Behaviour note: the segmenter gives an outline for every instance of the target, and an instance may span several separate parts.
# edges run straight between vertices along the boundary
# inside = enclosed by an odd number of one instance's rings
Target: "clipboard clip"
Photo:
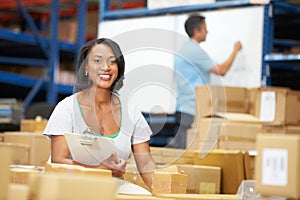
[[[96,137],[94,133],[92,131],[90,127],[87,127],[85,131],[84,130],[83,134],[80,134],[80,141],[81,145],[92,146],[96,139]]]

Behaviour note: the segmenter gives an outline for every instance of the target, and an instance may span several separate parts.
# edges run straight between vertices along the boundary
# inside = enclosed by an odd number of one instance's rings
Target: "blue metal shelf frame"
[[[288,40],[274,40],[274,15],[279,14],[291,13],[296,14],[300,14],[300,4],[291,2],[281,1],[271,1],[270,5],[265,5],[264,18],[264,27],[263,48],[262,71],[262,79],[263,85],[268,85],[268,86],[272,85],[272,78],[270,74],[270,67],[285,69],[290,70],[295,70],[300,71],[300,54],[288,54],[288,55],[272,53],[272,49],[274,44],[278,44],[288,46],[295,46],[300,44],[300,41]]]
[[[59,64],[60,51],[66,51],[74,53],[76,60],[80,47],[85,43],[85,26],[86,20],[87,0],[80,0],[77,13],[78,15],[78,22],[77,39],[76,43],[70,43],[58,41],[59,4],[58,0],[52,0],[51,5],[51,16],[50,20],[51,32],[49,38],[43,38],[38,35],[39,31],[30,15],[25,7],[22,5],[21,0],[17,0],[18,6],[28,25],[34,34],[32,35],[21,33],[15,33],[4,29],[0,29],[0,38],[6,40],[24,44],[39,46],[47,59],[24,58],[16,57],[0,56],[0,63],[23,65],[28,65],[28,63],[42,67],[48,67],[44,74],[38,79],[28,77],[24,76],[0,71],[0,82],[25,87],[30,87],[31,90],[23,102],[23,109],[27,108],[33,100],[37,93],[42,89],[47,90],[47,101],[52,104],[57,103],[57,97],[58,93],[65,94],[71,94],[73,91],[73,86],[67,85],[57,84],[55,75]]]
[[[261,85],[264,86],[271,85],[271,80],[270,73],[269,64],[267,64],[264,58],[265,56],[271,52],[273,44],[274,26],[273,14],[272,12],[273,6],[270,4],[264,6],[264,10],[263,35],[263,45],[262,54],[263,52],[262,59],[262,64],[261,81],[262,79]]]
[[[261,80],[261,85],[271,85],[270,66],[270,62],[299,61],[299,55],[291,56],[287,56],[275,57],[271,54],[274,43],[279,43],[289,45],[294,45],[300,42],[295,41],[274,40],[274,14],[287,13],[300,13],[300,5],[296,3],[279,0],[271,0],[270,4],[261,5],[264,6],[263,44],[262,67]],[[248,0],[221,1],[209,4],[202,5],[184,6],[150,10],[146,8],[133,9],[119,10],[109,10],[109,0],[104,0],[100,2],[100,22],[107,20],[113,20],[121,18],[126,18],[140,16],[145,16],[160,15],[170,13],[179,13],[196,11],[209,10],[220,8],[233,7],[249,6],[254,5]],[[292,69],[295,69],[295,65],[293,65]]]
[[[250,0],[243,0],[225,1],[221,1],[213,3],[188,6],[173,7],[160,9],[152,9],[150,10],[146,8],[131,9],[117,10],[110,11],[109,8],[109,0],[102,0],[104,1],[100,1],[100,10],[101,8],[100,17],[100,21],[103,21],[109,19],[115,19],[122,18],[139,16],[141,15],[146,16],[159,15],[169,13],[177,13],[188,12],[204,10],[210,10],[219,8],[232,7],[248,6],[251,5]]]

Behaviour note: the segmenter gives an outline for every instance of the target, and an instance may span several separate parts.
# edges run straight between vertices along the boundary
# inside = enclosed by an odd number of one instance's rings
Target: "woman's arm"
[[[110,157],[105,160],[100,164],[98,166],[94,166],[84,165],[70,159],[70,152],[67,145],[65,138],[62,134],[58,136],[52,136],[51,139],[51,162],[58,163],[79,165],[90,168],[94,168],[110,170],[112,171],[112,175],[116,177],[120,177],[124,174],[126,166],[126,162],[124,159],[118,158],[116,153],[114,152]]]
[[[157,169],[157,167],[152,157],[149,146],[148,142],[144,142],[142,143],[136,144],[132,146],[132,149],[137,166],[137,168],[141,175],[144,181],[150,189],[151,187],[152,189],[152,182],[153,174],[153,170]]]
[[[67,145],[64,135],[58,135],[56,136],[52,135],[51,138],[51,162],[57,163],[68,164],[78,164],[71,160],[70,157],[70,152]]]

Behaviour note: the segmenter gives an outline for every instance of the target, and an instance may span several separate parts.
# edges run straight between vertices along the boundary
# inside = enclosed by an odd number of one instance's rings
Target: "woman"
[[[125,68],[125,62],[119,45],[110,39],[103,38],[87,42],[81,49],[77,66],[77,74],[76,93],[66,98],[58,103],[51,116],[45,129],[44,134],[51,137],[51,162],[70,164],[81,164],[72,160],[66,141],[63,134],[67,132],[71,132],[81,134],[88,128],[96,135],[112,138],[116,147],[116,152],[96,167],[102,169],[108,169],[112,171],[113,176],[121,177],[125,170],[126,164],[125,160],[130,156],[131,150],[134,154],[138,169],[147,185],[151,188],[152,184],[152,170],[156,168],[150,152],[148,141],[152,133],[141,112],[127,102],[127,100],[118,95],[117,91],[122,87]],[[91,168],[96,166],[87,166]]]

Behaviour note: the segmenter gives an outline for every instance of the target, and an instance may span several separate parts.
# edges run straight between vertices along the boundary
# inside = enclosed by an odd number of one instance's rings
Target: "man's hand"
[[[241,50],[242,49],[242,45],[240,41],[237,41],[234,45],[234,50],[237,52]]]

